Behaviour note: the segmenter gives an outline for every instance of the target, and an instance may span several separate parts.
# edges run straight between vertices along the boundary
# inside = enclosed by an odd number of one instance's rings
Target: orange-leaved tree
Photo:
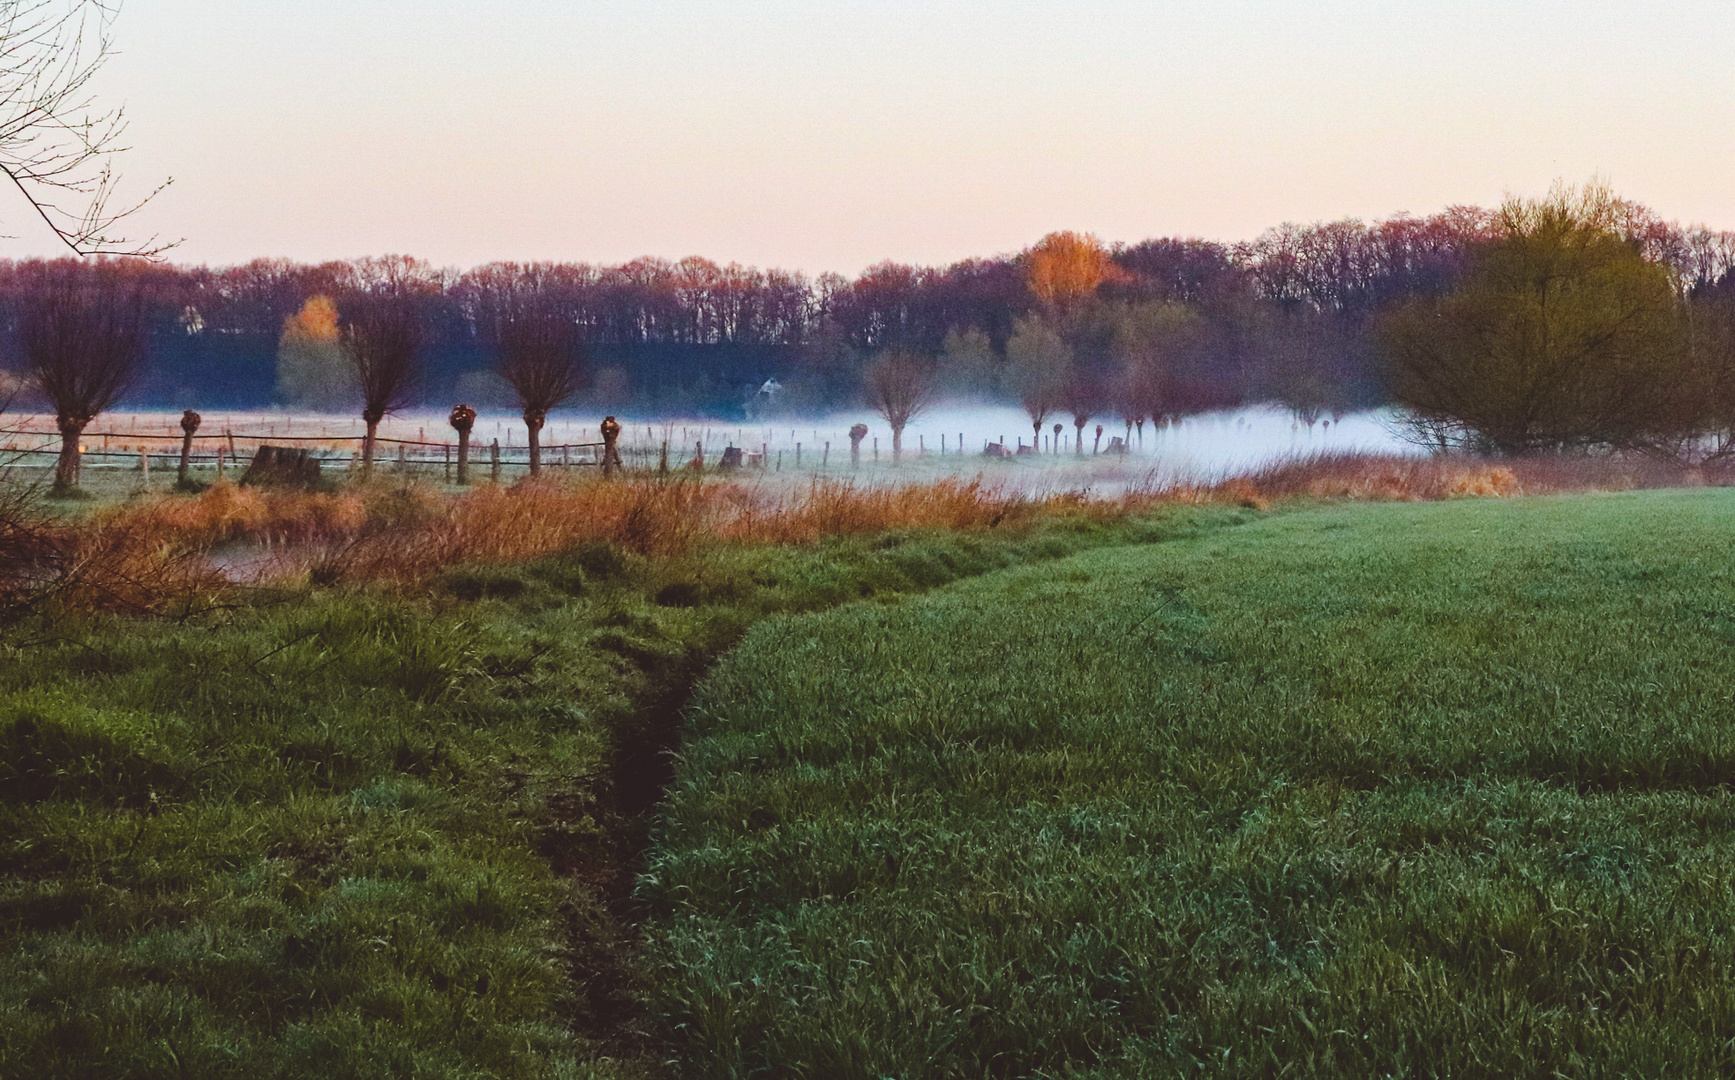
[[[1031,293],[1046,307],[1054,311],[1067,312],[1095,293],[1100,285],[1123,276],[1103,244],[1092,234],[1061,231],[1049,234],[1032,247],[1026,257],[1026,282]]]

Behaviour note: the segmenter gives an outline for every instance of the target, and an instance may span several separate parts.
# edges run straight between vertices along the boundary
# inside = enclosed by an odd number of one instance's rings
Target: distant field
[[[1710,1076],[1735,1073],[1735,561],[1735,491],[1703,490],[1441,503],[1319,506],[1150,546],[1107,548],[975,579],[924,597],[760,623],[700,688],[687,748],[640,895],[654,907],[652,1019],[693,1077]]]

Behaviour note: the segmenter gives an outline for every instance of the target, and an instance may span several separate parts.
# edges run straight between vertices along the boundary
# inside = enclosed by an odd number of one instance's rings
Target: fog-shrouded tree
[[[894,464],[900,461],[903,432],[908,423],[923,413],[936,399],[935,364],[929,357],[908,350],[894,349],[878,356],[865,373],[865,394],[868,404],[886,421],[892,432],[892,455]]]
[[[1075,432],[1074,449],[1076,454],[1082,455],[1084,429],[1090,420],[1108,405],[1111,388],[1103,373],[1075,363],[1060,392],[1061,408],[1072,416]]]
[[[1129,305],[1118,321],[1109,345],[1116,364],[1115,407],[1129,428],[1137,426],[1141,443],[1146,420],[1161,428],[1178,414],[1181,405],[1176,391],[1183,373],[1204,345],[1205,325],[1196,310],[1182,303],[1154,302]]]
[[[1033,315],[1017,321],[1007,344],[1007,381],[1033,425],[1033,445],[1040,448],[1044,421],[1062,406],[1065,390],[1072,375],[1073,351],[1052,324],[1039,316]]]
[[[1393,396],[1410,413],[1418,442],[1508,455],[1576,447],[1629,445],[1643,436],[1663,409],[1684,348],[1679,294],[1671,268],[1652,260],[1620,231],[1627,205],[1595,182],[1581,190],[1558,184],[1544,199],[1509,199],[1496,216],[1497,236],[1458,287],[1444,297],[1413,300],[1387,317],[1381,326]]]
[[[371,476],[376,453],[378,426],[384,417],[411,404],[419,380],[425,336],[424,301],[438,283],[423,263],[396,256],[364,262],[357,267],[357,285],[338,302],[338,327],[340,347],[355,373],[363,405],[362,418],[366,427],[363,448],[363,476]]]
[[[95,417],[113,406],[135,382],[142,361],[149,310],[149,284],[128,261],[83,264],[70,259],[26,264],[16,302],[18,344],[32,382],[54,410],[62,444],[53,483],[56,490],[71,490],[79,485],[82,432]]]
[[[529,467],[532,477],[541,474],[541,433],[548,413],[580,389],[584,372],[584,343],[571,284],[557,267],[546,264],[492,264],[468,274],[463,282],[479,334],[496,349],[499,374],[517,396],[528,434]]]
[[[1001,363],[994,351],[992,341],[983,330],[972,327],[953,328],[945,335],[940,358],[938,380],[941,391],[951,398],[992,398],[999,390]]]

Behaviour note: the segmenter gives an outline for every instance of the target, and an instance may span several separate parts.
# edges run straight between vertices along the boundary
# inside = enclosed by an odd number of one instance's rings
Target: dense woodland
[[[337,330],[344,299],[387,290],[415,308],[419,327],[415,386],[403,403],[518,405],[502,377],[489,315],[499,297],[531,283],[574,323],[582,355],[575,401],[632,412],[735,416],[769,404],[753,394],[769,378],[783,386],[772,407],[794,412],[853,405],[874,398],[873,363],[888,353],[929,366],[934,391],[954,397],[1023,402],[1034,420],[1083,414],[1142,422],[1249,401],[1281,401],[1303,419],[1414,396],[1401,362],[1403,314],[1453,296],[1513,231],[1509,208],[1454,207],[1436,215],[1279,226],[1244,244],[1172,238],[1106,246],[1078,234],[1056,233],[1023,252],[929,268],[882,262],[855,278],[646,257],[614,268],[584,264],[492,264],[459,273],[400,256],[308,265],[270,258],[224,268],[135,261],[110,267],[149,287],[145,346],[128,402],[158,407],[360,409]],[[1735,233],[1681,227],[1603,191],[1592,230],[1663,276],[1682,311],[1735,293]],[[0,262],[0,300],[26,295],[55,263]],[[28,374],[15,346],[0,363],[17,377]],[[15,337],[17,304],[4,304]]]

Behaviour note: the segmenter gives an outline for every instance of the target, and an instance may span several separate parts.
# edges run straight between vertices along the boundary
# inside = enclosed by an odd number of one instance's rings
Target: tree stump
[[[240,482],[244,486],[266,486],[312,488],[320,481],[321,463],[305,449],[260,445]]]

